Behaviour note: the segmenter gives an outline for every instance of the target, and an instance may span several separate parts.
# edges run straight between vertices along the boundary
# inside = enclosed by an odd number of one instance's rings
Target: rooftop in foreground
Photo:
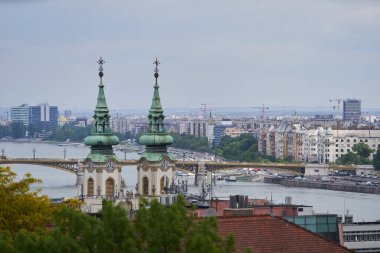
[[[313,233],[290,222],[282,218],[268,215],[255,215],[257,216],[245,217],[218,217],[219,231],[222,236],[226,236],[229,234],[233,234],[235,239],[236,247],[236,252],[244,252],[247,248],[256,253],[264,252],[299,253],[318,253],[325,252],[334,253],[353,252],[323,237]]]

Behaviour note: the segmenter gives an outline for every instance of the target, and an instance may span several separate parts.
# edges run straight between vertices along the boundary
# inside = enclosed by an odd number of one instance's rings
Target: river
[[[217,181],[217,185],[213,187],[215,197],[227,198],[231,195],[247,195],[251,198],[272,198],[275,203],[285,203],[285,196],[291,196],[293,204],[312,205],[316,213],[334,213],[341,214],[347,211],[354,215],[354,221],[374,221],[380,218],[380,195],[324,190],[320,189],[298,188],[292,188],[274,184],[267,184],[260,182],[233,182]],[[43,183],[33,187],[33,189],[40,188],[42,193],[47,195],[52,198],[63,197],[72,197],[78,195],[78,190],[76,186],[76,175],[56,169],[46,167],[29,165],[18,165],[12,164],[10,168],[18,174],[18,178],[21,178],[25,173],[30,172],[36,178],[42,179]],[[66,149],[66,158],[76,158],[81,159],[86,157],[90,150],[88,147],[82,145],[78,146],[58,146],[57,144],[24,142],[0,142],[0,151],[4,148],[4,152],[7,157],[13,157],[32,158],[34,148],[36,158],[64,158],[64,149]],[[125,180],[129,190],[134,190],[137,180],[137,173],[136,166],[130,166],[122,168],[122,176]],[[189,177],[189,192],[197,192],[197,187],[192,186],[192,181],[193,177]],[[139,155],[136,153],[126,153],[127,159],[138,159]],[[119,159],[124,159],[125,154],[119,151],[115,152]]]

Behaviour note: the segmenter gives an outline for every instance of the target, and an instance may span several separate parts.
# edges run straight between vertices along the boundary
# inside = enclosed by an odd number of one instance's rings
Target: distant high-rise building
[[[30,125],[29,124],[29,108],[28,104],[22,104],[22,105],[14,107],[11,107],[11,121],[14,122],[21,122],[26,126]]]
[[[22,122],[26,126],[32,125],[43,128],[48,127],[54,127],[58,125],[58,106],[50,106],[46,103],[35,106],[30,106],[26,104],[21,105],[16,107],[11,107],[11,122]]]
[[[207,133],[207,121],[203,120],[193,120],[190,125],[190,135],[193,135],[197,137],[206,137]]]
[[[30,117],[29,123],[41,128],[50,127],[54,127],[58,125],[58,107],[56,106],[49,106],[49,104],[45,103],[39,105],[35,106],[30,106],[30,115],[29,113]]]
[[[222,139],[225,134],[225,129],[233,126],[232,120],[230,119],[221,119],[223,120],[218,123],[220,124],[216,124],[214,127],[213,134],[214,132],[214,141],[213,146],[217,146],[220,145]]]
[[[361,112],[361,100],[355,99],[347,99],[343,101],[343,120],[346,121],[350,121],[355,123],[359,123],[360,122]]]
[[[192,124],[188,121],[184,121],[186,122],[180,122],[179,127],[179,133],[182,134],[190,134],[190,124]]]

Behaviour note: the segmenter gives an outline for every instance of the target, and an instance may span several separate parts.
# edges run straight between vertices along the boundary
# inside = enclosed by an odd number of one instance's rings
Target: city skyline
[[[3,89],[0,107],[16,106],[24,103],[35,104],[46,101],[63,109],[92,109],[98,83],[96,60],[101,56],[105,59],[104,80],[107,102],[111,110],[149,108],[151,101],[151,89],[154,84],[153,60],[157,57],[161,61],[159,82],[163,106],[167,108],[197,108],[205,102],[211,107],[252,107],[264,105],[271,107],[333,107],[329,100],[353,98],[361,99],[363,108],[380,108],[380,103],[375,99],[380,96],[378,67],[380,62],[380,19],[380,3],[373,1],[320,1],[316,2],[296,1],[243,1],[239,2],[215,1],[204,3],[178,3],[174,1],[136,3],[89,1],[82,1],[71,5],[65,2],[36,0],[32,1],[0,1],[1,27],[3,32],[0,41],[2,57],[0,68]]]

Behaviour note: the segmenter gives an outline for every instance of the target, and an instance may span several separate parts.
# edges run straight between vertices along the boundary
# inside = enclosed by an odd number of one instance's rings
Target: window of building
[[[338,149],[336,149],[336,152],[338,152]]]
[[[347,152],[350,152],[350,149],[347,149]]]
[[[352,141],[356,142],[358,140],[355,139]]]
[[[341,152],[344,152],[344,149],[341,149]]]
[[[94,194],[94,180],[90,177],[87,182],[87,195],[89,196],[93,196]]]
[[[165,194],[168,190],[169,186],[169,178],[167,176],[163,176],[161,179],[160,184],[161,194]]]
[[[347,139],[347,142],[350,142],[350,139]]]
[[[147,177],[145,176],[144,175],[143,182],[143,195],[148,195],[149,193],[149,181]]]
[[[114,180],[112,178],[108,178],[106,181],[106,196],[113,196],[114,194]]]
[[[338,147],[338,144],[336,144],[336,147]]]
[[[366,140],[365,138],[365,142],[368,142],[367,138]]]
[[[350,144],[347,144],[347,147],[350,147]]]
[[[341,143],[342,142],[345,140],[341,139]]]

